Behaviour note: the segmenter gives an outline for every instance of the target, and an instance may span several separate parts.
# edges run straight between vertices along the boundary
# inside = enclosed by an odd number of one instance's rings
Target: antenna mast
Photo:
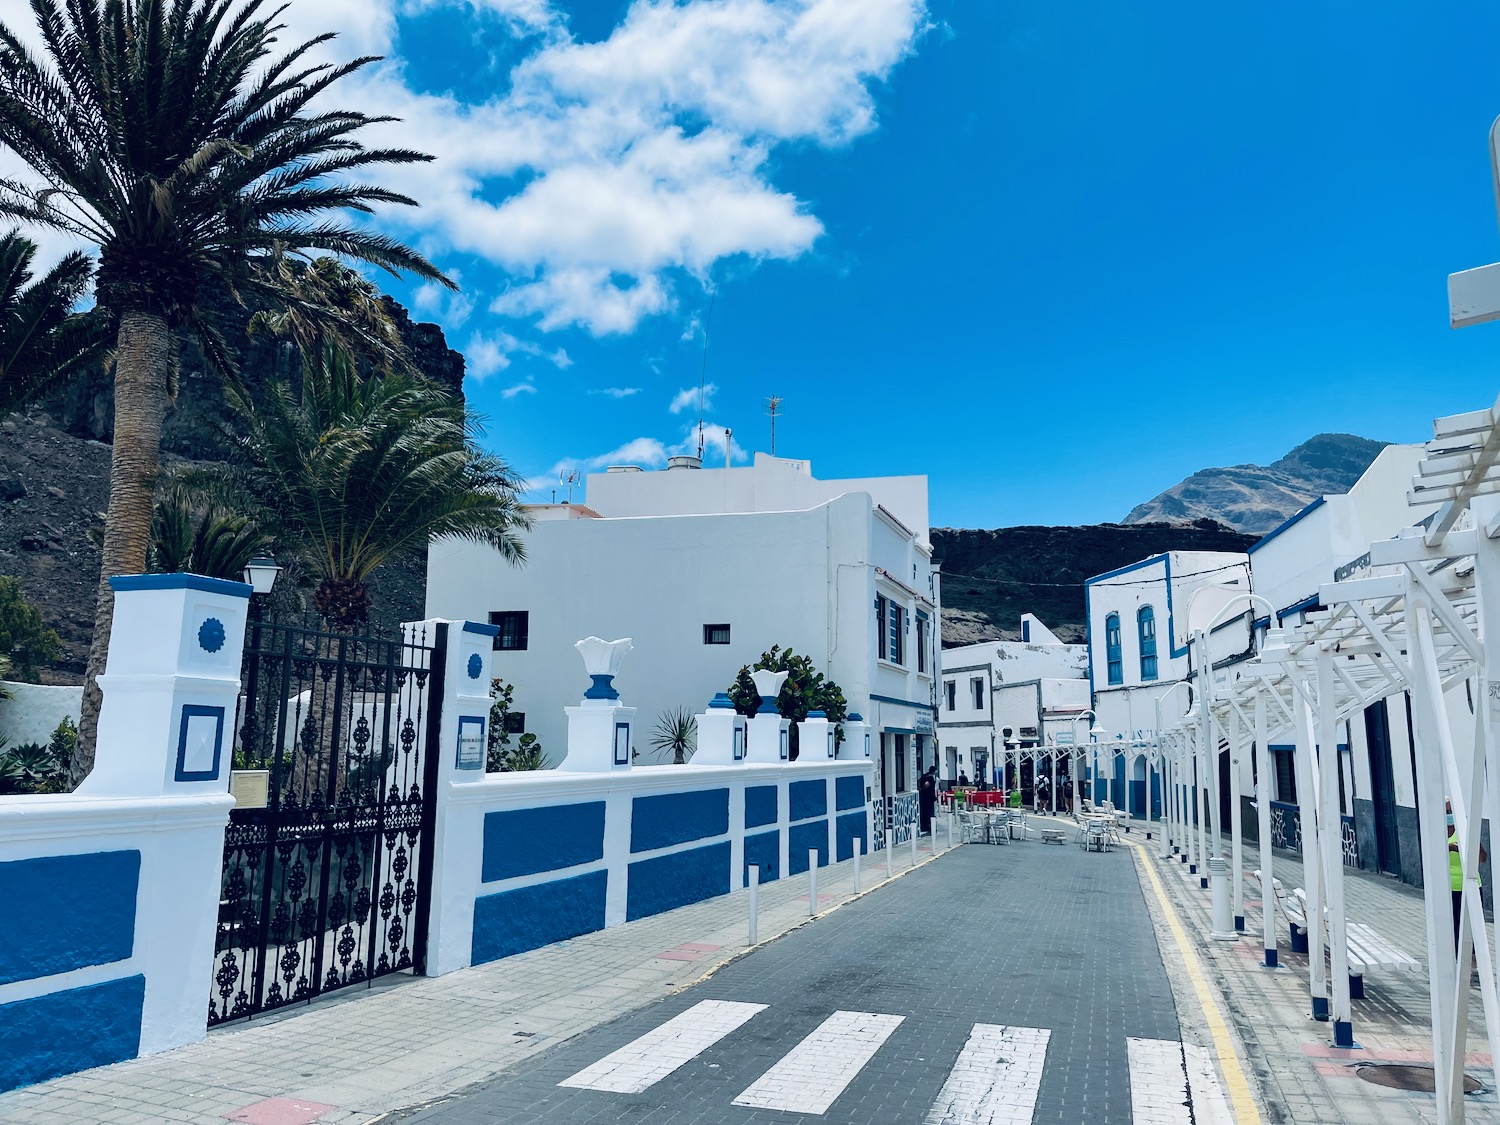
[[[572,504],[572,493],[573,485],[580,481],[581,477],[578,469],[574,469],[564,474],[560,474],[559,486],[566,485],[568,492],[568,504]],[[554,490],[554,500],[556,494]]]
[[[706,380],[706,368],[709,340],[709,334],[716,296],[716,288],[710,291],[710,303],[703,327],[703,345],[700,369],[700,383],[697,455],[701,464],[704,451],[704,407]]]
[[[784,400],[782,396],[774,394],[764,401],[771,421],[771,434],[770,451],[771,455],[775,456],[775,429],[777,415]]]

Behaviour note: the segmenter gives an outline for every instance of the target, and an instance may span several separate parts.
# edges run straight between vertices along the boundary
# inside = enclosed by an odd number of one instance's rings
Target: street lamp
[[[1098,724],[1098,717],[1094,709],[1085,709],[1070,718],[1071,735],[1073,744],[1070,754],[1070,779],[1072,798],[1073,818],[1078,819],[1079,800],[1078,783],[1078,771],[1076,767],[1075,756],[1078,749],[1077,724],[1084,715],[1088,715],[1093,724],[1088,733],[1092,736],[1105,732]]]
[[[269,595],[282,569],[272,557],[258,556],[246,562],[242,572],[243,581],[251,586],[255,595]]]

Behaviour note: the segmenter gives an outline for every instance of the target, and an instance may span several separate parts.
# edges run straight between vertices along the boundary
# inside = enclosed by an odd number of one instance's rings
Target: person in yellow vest
[[[1462,860],[1457,839],[1455,822],[1450,799],[1445,799],[1450,886],[1452,905],[1455,955],[1457,955],[1459,940],[1459,931],[1462,914],[1462,899],[1463,877]],[[1487,851],[1480,844],[1479,858],[1482,863],[1488,859]]]

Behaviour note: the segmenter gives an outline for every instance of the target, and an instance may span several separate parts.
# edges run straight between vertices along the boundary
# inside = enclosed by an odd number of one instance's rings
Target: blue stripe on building
[[[840,815],[835,819],[835,841],[837,862],[851,858],[857,850],[864,855],[868,850],[868,829],[869,817],[864,809],[857,812]]]
[[[746,829],[776,823],[778,812],[778,793],[776,785],[748,786],[745,791],[745,825]]]
[[[727,834],[729,825],[729,788],[716,789],[635,797],[632,804],[631,849],[633,853],[657,849],[691,841]],[[724,875],[727,881],[727,863]]]
[[[742,873],[742,881],[748,886],[748,869],[751,864],[759,866],[759,880],[762,884],[774,881],[779,878],[780,831],[772,831],[745,837],[744,845],[744,861],[745,869]]]
[[[866,802],[864,777],[859,775],[836,777],[835,786],[836,809],[840,811],[864,806]]]
[[[473,964],[484,963],[605,928],[606,871],[596,871],[568,878],[479,897],[475,902],[471,955]]]
[[[794,825],[788,831],[789,850],[788,875],[794,875],[808,871],[808,854],[811,849],[817,848],[819,867],[828,864],[828,820],[822,819]]]
[[[4,937],[0,942],[0,984],[41,977],[80,968],[123,960],[132,956],[141,858],[138,850],[123,850],[0,862],[0,899],[6,918]]]
[[[597,802],[488,812],[484,819],[482,868],[481,881],[490,882],[588,863],[602,858],[605,820],[605,802]]]
[[[827,815],[827,785],[824,779],[795,781],[789,785],[789,817],[791,821],[798,821]]]
[[[0,1005],[0,1092],[63,1075],[136,1057],[139,1052],[145,985],[145,977],[140,974]]]
[[[727,841],[629,864],[626,915],[628,920],[635,920],[729,892],[730,845]]]

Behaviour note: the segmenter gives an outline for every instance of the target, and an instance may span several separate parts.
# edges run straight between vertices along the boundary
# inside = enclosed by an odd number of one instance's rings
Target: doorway
[[[1396,822],[1396,806],[1389,720],[1386,700],[1381,700],[1364,711],[1371,780],[1378,870],[1391,874],[1400,874],[1399,839]]]

